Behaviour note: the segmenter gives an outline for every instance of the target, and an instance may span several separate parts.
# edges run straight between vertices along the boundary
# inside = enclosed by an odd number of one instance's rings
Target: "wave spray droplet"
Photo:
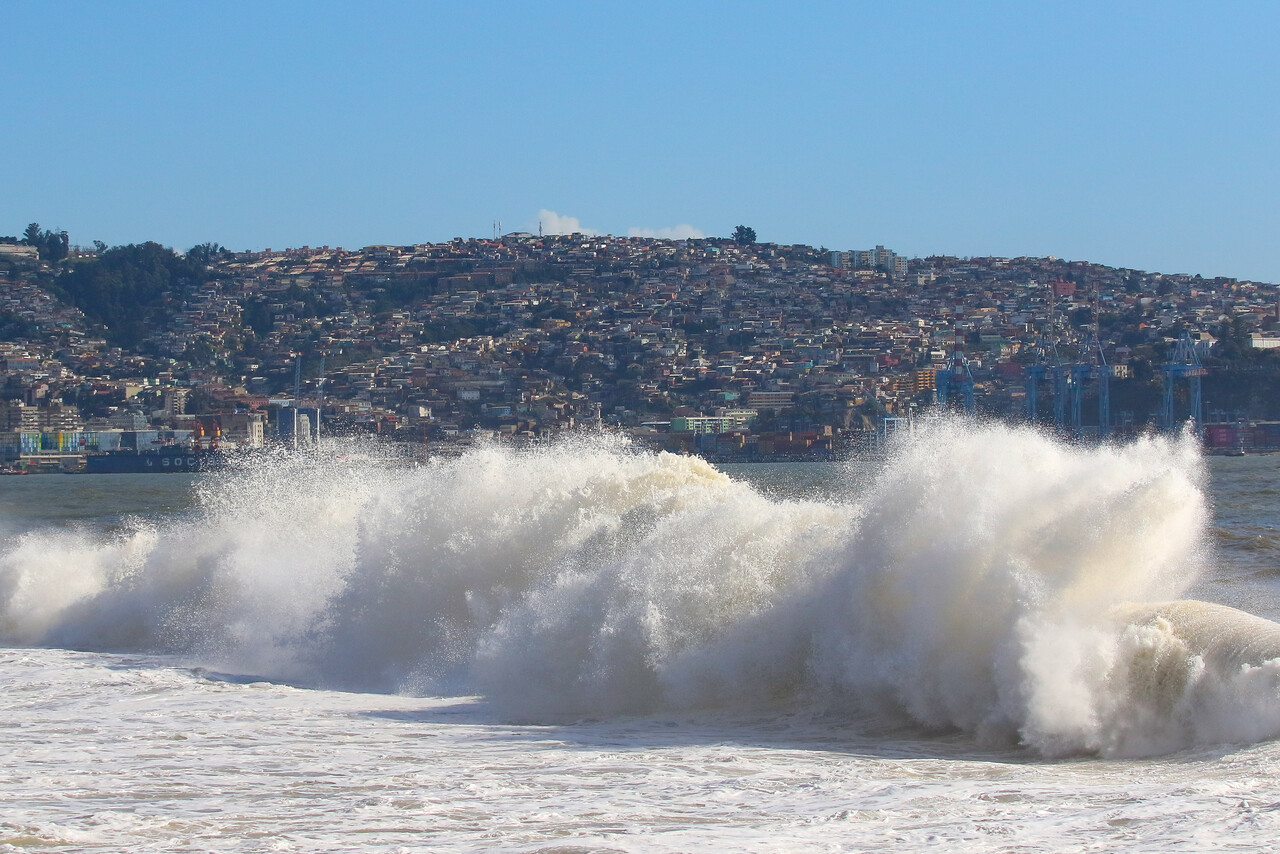
[[[772,708],[802,705],[877,714],[932,728],[965,730],[984,740],[1021,741],[1048,755],[1089,752],[1115,756],[1159,752],[1204,742],[1269,738],[1280,734],[1280,645],[1256,640],[1275,626],[1221,606],[1169,603],[1183,595],[1203,567],[1208,517],[1202,462],[1192,440],[1151,438],[1122,446],[1071,448],[1030,430],[957,421],[940,423],[905,440],[870,483],[850,470],[846,494],[820,501],[773,499],[694,458],[640,452],[620,441],[596,436],[529,451],[489,447],[411,470],[346,457],[282,459],[202,480],[198,511],[178,521],[137,524],[116,537],[33,531],[10,540],[0,556],[0,638],[9,643],[180,654],[210,666],[310,685],[374,691],[482,693],[512,717],[524,720],[690,708]]]

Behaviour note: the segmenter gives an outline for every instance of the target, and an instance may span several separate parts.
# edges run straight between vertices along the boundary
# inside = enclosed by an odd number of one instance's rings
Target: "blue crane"
[[[1177,342],[1171,360],[1162,366],[1164,377],[1164,390],[1161,414],[1161,428],[1171,432],[1177,429],[1178,425],[1175,419],[1175,386],[1178,379],[1186,379],[1189,387],[1189,410],[1188,417],[1195,433],[1199,435],[1202,424],[1201,378],[1207,374],[1206,369],[1202,366],[1189,333],[1184,332]]]

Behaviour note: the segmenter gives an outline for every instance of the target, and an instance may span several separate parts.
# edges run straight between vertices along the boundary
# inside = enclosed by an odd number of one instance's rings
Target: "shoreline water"
[[[1021,433],[988,434],[981,443],[956,433],[887,461],[721,465],[597,443],[525,453],[495,447],[409,469],[280,456],[265,467],[172,477],[16,478],[0,486],[0,671],[12,687],[0,700],[0,748],[8,758],[0,843],[81,852],[155,848],[221,851],[482,849],[664,851],[711,847],[739,850],[1004,850],[1014,838],[1027,851],[1186,845],[1264,849],[1280,822],[1269,806],[1280,783],[1280,748],[1267,721],[1276,700],[1270,664],[1249,671],[1253,683],[1225,696],[1187,667],[1183,642],[1154,619],[1114,638],[1061,619],[1128,592],[1158,596],[1175,573],[1199,573],[1172,591],[1280,618],[1280,471],[1276,457],[1202,458],[1176,440],[1084,451]],[[1158,680],[1125,680],[1126,667],[1161,661]],[[1163,685],[1172,693],[1151,696],[1123,685]],[[1081,601],[1064,612],[1023,604]]]

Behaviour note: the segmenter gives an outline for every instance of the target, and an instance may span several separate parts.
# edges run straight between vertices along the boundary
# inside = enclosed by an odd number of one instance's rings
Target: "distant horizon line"
[[[711,241],[723,243],[735,243],[732,236],[707,235],[684,237],[614,234],[606,232],[581,232],[536,234],[526,231],[513,231],[497,236],[457,236],[444,240],[409,243],[399,242],[377,242],[350,249],[339,245],[291,246],[278,249],[271,247],[235,249],[214,241],[205,241],[182,250],[158,240],[149,239],[130,243],[105,244],[108,249],[123,246],[155,243],[185,256],[191,249],[212,243],[231,253],[246,254],[284,253],[306,251],[332,251],[357,252],[379,247],[402,247],[443,245],[459,241],[466,242],[496,243],[508,238],[531,238],[538,240],[573,237],[590,238],[604,238],[621,241],[643,241],[687,244]],[[1069,258],[1053,254],[1031,254],[1009,255],[983,254],[964,255],[940,253],[906,255],[910,260],[921,261],[933,258],[950,258],[963,261],[1032,259],[1071,264],[1085,264],[1152,275],[1197,278],[1213,281],[1222,279],[1245,283],[1277,285],[1276,281],[1225,275],[1209,275],[1180,271],[1172,272],[1111,264],[1080,258]],[[822,245],[757,240],[751,245],[784,247],[824,252],[865,250],[836,249]],[[97,252],[97,246],[72,243],[70,249],[83,253]],[[11,239],[22,243],[21,235],[4,235],[0,240],[7,242]],[[889,248],[884,244],[873,245]]]

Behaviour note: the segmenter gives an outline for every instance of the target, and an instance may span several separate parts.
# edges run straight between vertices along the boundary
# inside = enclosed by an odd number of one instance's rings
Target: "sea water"
[[[116,851],[515,850],[533,851],[844,850],[1267,850],[1280,823],[1280,647],[1272,620],[1280,618],[1280,457],[1203,460],[1190,438],[1149,438],[1117,447],[1073,447],[1029,430],[956,421],[920,432],[873,464],[714,467],[696,458],[647,453],[603,436],[525,451],[494,446],[409,469],[360,446],[337,445],[323,454],[259,458],[217,474],[3,478],[0,486],[0,850]]]

